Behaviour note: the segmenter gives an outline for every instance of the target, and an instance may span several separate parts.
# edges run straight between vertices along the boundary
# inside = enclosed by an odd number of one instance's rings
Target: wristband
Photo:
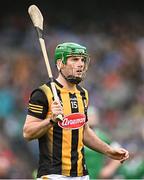
[[[53,126],[54,125],[57,123],[51,119],[50,118],[50,122]]]

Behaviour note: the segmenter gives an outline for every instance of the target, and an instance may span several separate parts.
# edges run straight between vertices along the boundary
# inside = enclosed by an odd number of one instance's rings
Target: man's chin
[[[69,80],[67,81],[73,84],[79,84],[82,80],[82,78],[77,76],[69,76],[65,79]]]

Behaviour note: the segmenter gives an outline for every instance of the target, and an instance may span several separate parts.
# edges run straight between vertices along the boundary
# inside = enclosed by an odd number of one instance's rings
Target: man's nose
[[[80,59],[78,62],[78,66],[80,67],[83,67],[84,65],[84,61]]]

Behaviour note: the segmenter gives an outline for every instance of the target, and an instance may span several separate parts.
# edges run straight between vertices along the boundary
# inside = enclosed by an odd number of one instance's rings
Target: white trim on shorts
[[[52,180],[90,180],[89,175],[87,175],[79,177],[71,177],[60,175],[54,174],[50,174],[52,175],[45,175],[40,178],[37,178],[37,180],[47,180],[45,179]]]

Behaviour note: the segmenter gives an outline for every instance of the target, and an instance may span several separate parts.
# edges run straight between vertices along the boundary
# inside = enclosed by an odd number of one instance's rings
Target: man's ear
[[[62,60],[60,58],[58,61],[57,59],[57,64],[56,65],[58,69],[59,72],[63,66]]]

